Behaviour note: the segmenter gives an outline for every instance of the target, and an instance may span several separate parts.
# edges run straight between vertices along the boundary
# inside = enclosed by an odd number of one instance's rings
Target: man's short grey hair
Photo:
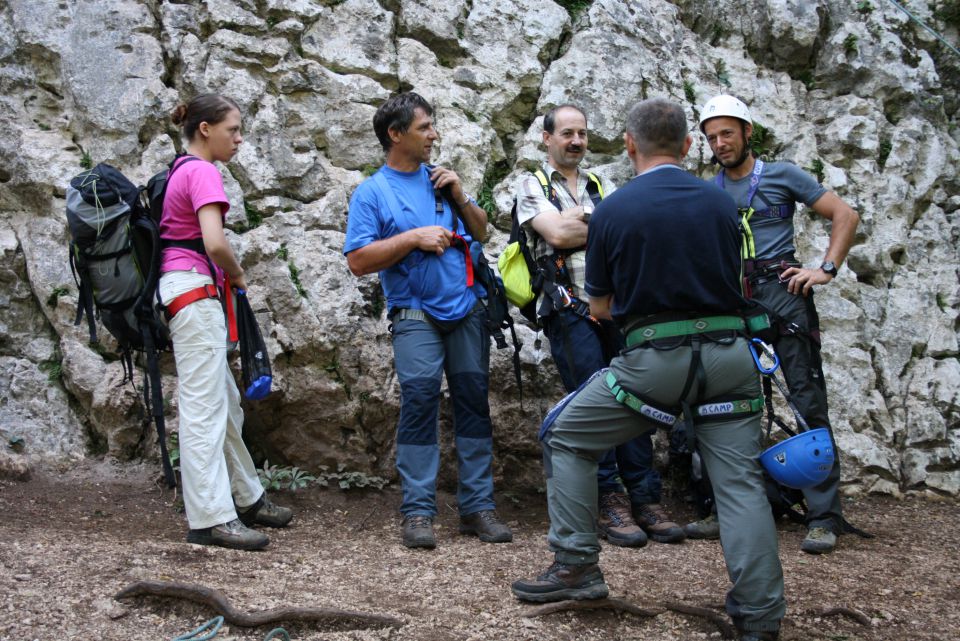
[[[686,117],[682,108],[678,105],[663,98],[652,98],[638,103],[631,108],[627,116],[626,131],[633,139],[639,152],[646,156],[658,155],[681,156],[688,129]]]

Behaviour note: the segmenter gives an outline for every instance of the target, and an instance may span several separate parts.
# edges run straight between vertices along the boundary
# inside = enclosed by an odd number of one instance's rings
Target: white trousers
[[[251,457],[242,439],[243,412],[240,403],[240,394],[226,359],[226,326],[220,301],[213,299],[204,299],[186,306],[169,322],[179,383],[179,437],[182,490],[187,518],[191,529],[209,528],[237,518],[235,506],[246,507],[256,502],[264,492]],[[159,283],[160,298],[165,304],[185,292],[212,282],[209,277],[193,271],[171,271],[161,276]]]

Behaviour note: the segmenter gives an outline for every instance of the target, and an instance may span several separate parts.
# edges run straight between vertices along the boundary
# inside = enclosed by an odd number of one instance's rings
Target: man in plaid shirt
[[[547,277],[536,307],[563,383],[568,392],[575,390],[596,371],[606,366],[623,346],[619,330],[612,322],[595,320],[589,313],[589,298],[584,291],[585,253],[589,218],[596,204],[615,188],[579,167],[587,150],[587,116],[575,105],[561,105],[550,110],[544,117],[543,141],[547,151],[547,159],[536,172],[522,174],[517,185],[517,220],[525,230],[533,257]],[[646,544],[648,536],[659,542],[681,542],[685,537],[683,530],[669,518],[660,504],[661,478],[653,466],[652,434],[647,433],[606,453],[598,468],[599,510],[599,532],[613,545],[637,548]],[[629,497],[620,480],[627,486]]]

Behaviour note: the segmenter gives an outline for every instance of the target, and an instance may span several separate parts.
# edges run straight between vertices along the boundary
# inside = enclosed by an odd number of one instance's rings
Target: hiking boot
[[[708,539],[712,540],[720,538],[720,531],[719,522],[716,514],[711,514],[703,519],[685,525],[683,529],[687,538],[694,539]]]
[[[495,543],[512,542],[512,533],[509,527],[501,521],[493,510],[486,510],[466,515],[460,517],[459,532],[463,534],[476,534],[482,542]]]
[[[245,509],[237,509],[239,519],[245,526],[261,525],[274,528],[283,528],[291,521],[293,514],[291,509],[277,505],[271,502],[264,493],[257,502]]]
[[[650,504],[641,504],[634,507],[633,516],[639,526],[646,532],[649,537],[658,542],[665,543],[682,542],[686,537],[683,529],[676,523],[670,520],[666,512],[660,504],[654,503]]]
[[[805,552],[812,554],[824,554],[832,552],[835,548],[837,540],[837,535],[827,528],[821,527],[814,527],[809,529],[807,534],[801,545],[801,549]]]
[[[626,493],[610,492],[601,495],[599,499],[599,515],[597,524],[600,535],[613,545],[624,547],[641,547],[647,544],[648,539],[646,534],[636,523],[631,514],[630,501]]]
[[[522,601],[542,603],[574,599],[574,600],[599,599],[607,597],[608,589],[599,566],[595,563],[583,565],[571,565],[556,561],[534,580],[516,580],[511,587],[513,594]]]
[[[402,542],[404,546],[411,548],[423,548],[432,549],[436,547],[436,542],[433,530],[433,518],[429,516],[417,514],[404,517],[401,527],[402,531]]]
[[[758,631],[756,630],[745,630],[743,626],[743,619],[740,617],[732,617],[736,629],[739,636],[740,641],[778,641],[779,637],[779,630]]]
[[[268,536],[247,527],[237,518],[226,523],[208,528],[188,530],[187,542],[202,545],[214,545],[226,548],[245,550],[259,550],[267,546],[269,542]]]

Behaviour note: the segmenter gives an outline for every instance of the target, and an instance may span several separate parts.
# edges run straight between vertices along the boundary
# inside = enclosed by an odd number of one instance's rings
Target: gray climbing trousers
[[[776,630],[785,612],[783,575],[778,555],[777,536],[758,460],[762,443],[761,415],[758,411],[696,423],[695,435],[715,491],[723,551],[732,585],[727,597],[727,611],[747,630]],[[550,521],[549,544],[559,562],[580,564],[597,562],[600,548],[595,528],[597,506],[596,463],[605,452],[659,425],[615,399],[602,371],[564,401],[566,406],[548,418],[541,433],[547,479],[547,490]],[[686,385],[694,349],[687,343],[671,349],[658,349],[649,344],[628,350],[612,360],[609,370],[622,386],[657,408],[675,408]],[[760,396],[760,382],[745,338],[738,337],[726,344],[704,340],[701,347],[702,386],[696,383],[689,387],[686,400],[693,406],[714,400],[732,397],[752,398]]]

